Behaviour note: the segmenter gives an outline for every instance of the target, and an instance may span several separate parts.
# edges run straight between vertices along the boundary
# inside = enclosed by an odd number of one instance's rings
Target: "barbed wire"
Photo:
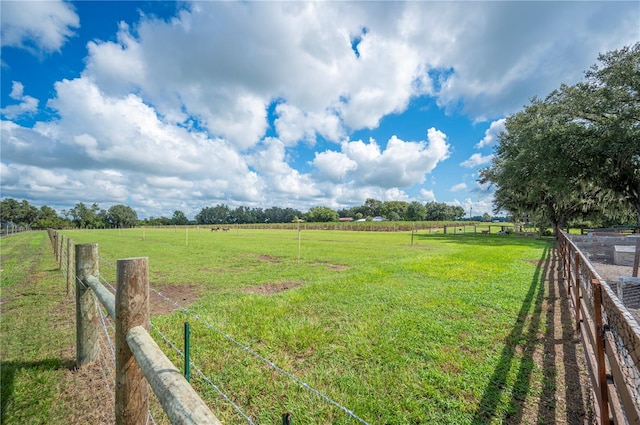
[[[116,292],[116,288],[103,277],[101,275],[99,278],[100,282],[101,281],[114,293]]]
[[[175,307],[199,321],[207,328],[219,334],[225,339],[268,365],[274,370],[282,374],[325,401],[341,410],[349,416],[361,423],[365,425],[369,425],[369,423],[357,415],[351,410],[335,401],[326,395],[282,368],[246,345],[241,343],[231,336],[223,332],[215,326],[207,322],[197,314],[179,304],[156,289],[150,286],[149,289],[166,301],[174,305]],[[227,401],[233,405],[235,409],[251,423],[251,419],[242,412],[202,371],[194,364],[194,368],[202,378],[215,388]],[[163,335],[153,323],[151,323],[152,327],[163,337],[167,343],[180,353],[179,349]],[[99,256],[100,261],[115,269],[117,268],[113,263],[101,256]],[[99,275],[100,280],[110,287],[114,293],[116,289],[105,279]]]
[[[249,423],[253,425],[254,423],[229,397],[200,370],[194,362],[190,361],[190,364],[206,382],[210,384],[226,401],[231,404],[236,411]],[[153,330],[158,333],[163,340],[173,348],[180,356],[184,357],[184,353],[167,337],[152,323],[150,323]]]
[[[76,281],[85,289],[89,288],[88,287],[78,276],[75,276]]]
[[[100,366],[100,370],[106,385],[108,393],[112,395],[112,401],[115,401],[115,380],[113,380],[113,386],[111,386],[107,377],[105,370],[112,371],[108,367],[107,361],[104,355],[102,348],[100,348],[99,352]]]
[[[149,419],[155,425],[157,425],[154,418],[152,413],[151,410],[148,411],[147,424],[149,424]]]
[[[99,311],[99,315],[102,327],[107,340],[109,346],[111,350],[112,356],[114,359],[114,368],[115,366],[115,347],[110,337],[106,322],[110,319],[108,316],[106,317],[101,306],[100,305],[98,309]]]
[[[118,267],[112,263],[104,258],[105,257],[100,256],[99,259],[101,261],[102,261],[111,267],[111,268],[115,269]]]
[[[358,416],[349,409],[341,405],[305,382],[296,377],[289,372],[281,368],[271,361],[250,348],[250,347],[241,343],[232,337],[226,334],[213,325],[203,320],[200,316],[179,304],[152,287],[149,287],[152,291],[162,298],[171,303],[177,308],[196,319],[206,327],[214,331],[230,342],[236,345],[245,351],[267,364],[272,368],[296,382],[300,385],[332,405],[338,408],[354,419],[365,425],[369,425],[366,421]]]

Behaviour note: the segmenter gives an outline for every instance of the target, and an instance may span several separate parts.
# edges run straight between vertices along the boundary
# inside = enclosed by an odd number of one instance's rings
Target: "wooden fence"
[[[180,372],[164,354],[149,334],[149,298],[148,259],[144,257],[117,260],[117,278],[115,295],[102,285],[99,280],[98,244],[87,244],[75,245],[75,252],[71,249],[74,242],[53,230],[49,230],[49,235],[59,266],[63,269],[63,260],[66,259],[67,275],[67,293],[75,292],[76,306],[76,365],[80,367],[97,359],[99,352],[99,323],[97,299],[99,300],[115,323],[115,363],[116,367],[115,390],[115,424],[130,425],[147,423],[149,400],[148,387],[144,381],[146,379],[172,424],[221,424]],[[75,253],[75,286],[73,281],[72,260]]]
[[[563,277],[576,320],[577,330],[580,334],[586,356],[587,364],[594,394],[597,423],[602,424],[640,424],[640,326],[606,282],[600,277],[587,258],[565,232],[560,232],[558,240],[563,264]]]

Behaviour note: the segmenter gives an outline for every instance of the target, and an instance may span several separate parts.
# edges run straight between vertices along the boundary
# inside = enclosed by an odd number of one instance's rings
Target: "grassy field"
[[[51,253],[49,241],[45,232],[29,232],[2,239],[0,298],[2,318],[0,322],[1,394],[0,424],[19,424],[65,423],[68,407],[59,390],[66,385],[73,362],[73,304],[65,301],[65,289]]]
[[[176,344],[181,346],[183,322],[190,321],[192,361],[256,423],[267,424],[279,423],[282,412],[292,412],[294,424],[358,423],[357,419],[229,341],[212,327],[240,342],[370,424],[442,423],[451,424],[510,423],[510,419],[521,414],[523,405],[537,398],[545,384],[543,371],[534,362],[531,348],[545,324],[539,311],[543,292],[540,265],[551,247],[546,241],[491,235],[450,236],[416,233],[412,247],[410,232],[373,232],[266,230],[233,229],[227,232],[192,229],[140,229],[62,232],[76,243],[99,243],[101,275],[115,285],[115,263],[118,258],[149,256],[150,284],[201,317],[202,322],[179,310],[154,316],[151,321]],[[43,254],[47,249],[38,238],[16,249],[20,236],[3,241],[3,313],[16,301],[5,301],[5,285],[15,285],[30,274],[27,264],[8,263],[7,251],[36,249]],[[192,373],[192,383],[225,424],[247,423],[212,387]],[[18,412],[16,383],[8,396],[11,402],[5,407],[5,360],[16,355],[5,349],[5,340],[18,340],[13,323],[5,323],[3,314],[3,420]],[[156,333],[155,338],[178,367],[183,367],[179,356]],[[57,292],[64,292],[64,279],[59,275]],[[55,302],[51,297],[37,301],[44,305]],[[64,358],[52,352],[46,358]],[[13,373],[13,382],[21,380]]]

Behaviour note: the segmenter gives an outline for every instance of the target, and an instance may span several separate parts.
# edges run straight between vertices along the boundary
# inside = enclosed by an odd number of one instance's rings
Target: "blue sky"
[[[140,218],[167,215],[181,209],[190,219],[205,206],[293,207],[305,211],[316,205],[339,209],[362,204],[366,199],[445,202],[473,209],[474,215],[492,211],[492,191],[477,185],[478,169],[488,164],[505,117],[521,109],[534,96],[544,96],[562,83],[575,84],[602,53],[640,41],[640,2],[618,2],[455,2],[187,2],[1,1],[1,196],[28,200],[32,205],[68,209],[81,202],[107,208],[117,203],[134,207]]]

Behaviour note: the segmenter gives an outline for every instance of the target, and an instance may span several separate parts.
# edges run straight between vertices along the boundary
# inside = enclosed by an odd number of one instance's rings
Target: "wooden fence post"
[[[79,367],[97,359],[99,348],[98,308],[94,293],[85,282],[87,276],[98,276],[98,244],[86,244],[76,245],[76,341],[77,345],[76,360],[76,365]]]
[[[637,240],[636,238],[635,252],[633,265],[632,272],[632,277],[638,277],[638,272],[640,265],[640,238],[638,238]]]
[[[72,239],[68,238],[67,241],[67,283],[66,292],[67,296],[69,295],[72,287],[74,274],[72,268],[72,262],[73,258],[72,249],[73,244]]]
[[[59,246],[58,241],[59,235],[57,231],[54,231],[53,236],[52,245],[53,247],[56,260],[56,263],[58,260],[58,256],[59,254],[58,249],[59,251]]]
[[[123,259],[117,261],[117,281],[115,302],[116,318],[115,346],[116,352],[116,380],[115,417],[117,425],[130,425],[146,423],[148,413],[149,393],[147,383],[142,371],[135,359],[126,340],[127,330],[137,326],[143,326],[148,332],[149,326],[149,293],[148,270],[148,257]]]
[[[595,329],[595,349],[597,368],[597,374],[598,388],[596,394],[600,410],[601,424],[609,423],[608,388],[607,376],[605,360],[604,345],[604,331],[602,311],[602,292],[600,281],[592,278],[591,282],[593,290],[594,315]]]
[[[575,297],[574,303],[575,311],[576,332],[580,332],[582,318],[581,317],[581,301],[580,288],[581,284],[580,279],[580,259],[579,254],[576,250],[575,255],[575,269],[574,288],[574,292],[573,296]]]
[[[59,253],[58,264],[59,270],[62,270],[63,259],[64,255],[64,245],[65,239],[64,235],[60,234],[59,247]]]

